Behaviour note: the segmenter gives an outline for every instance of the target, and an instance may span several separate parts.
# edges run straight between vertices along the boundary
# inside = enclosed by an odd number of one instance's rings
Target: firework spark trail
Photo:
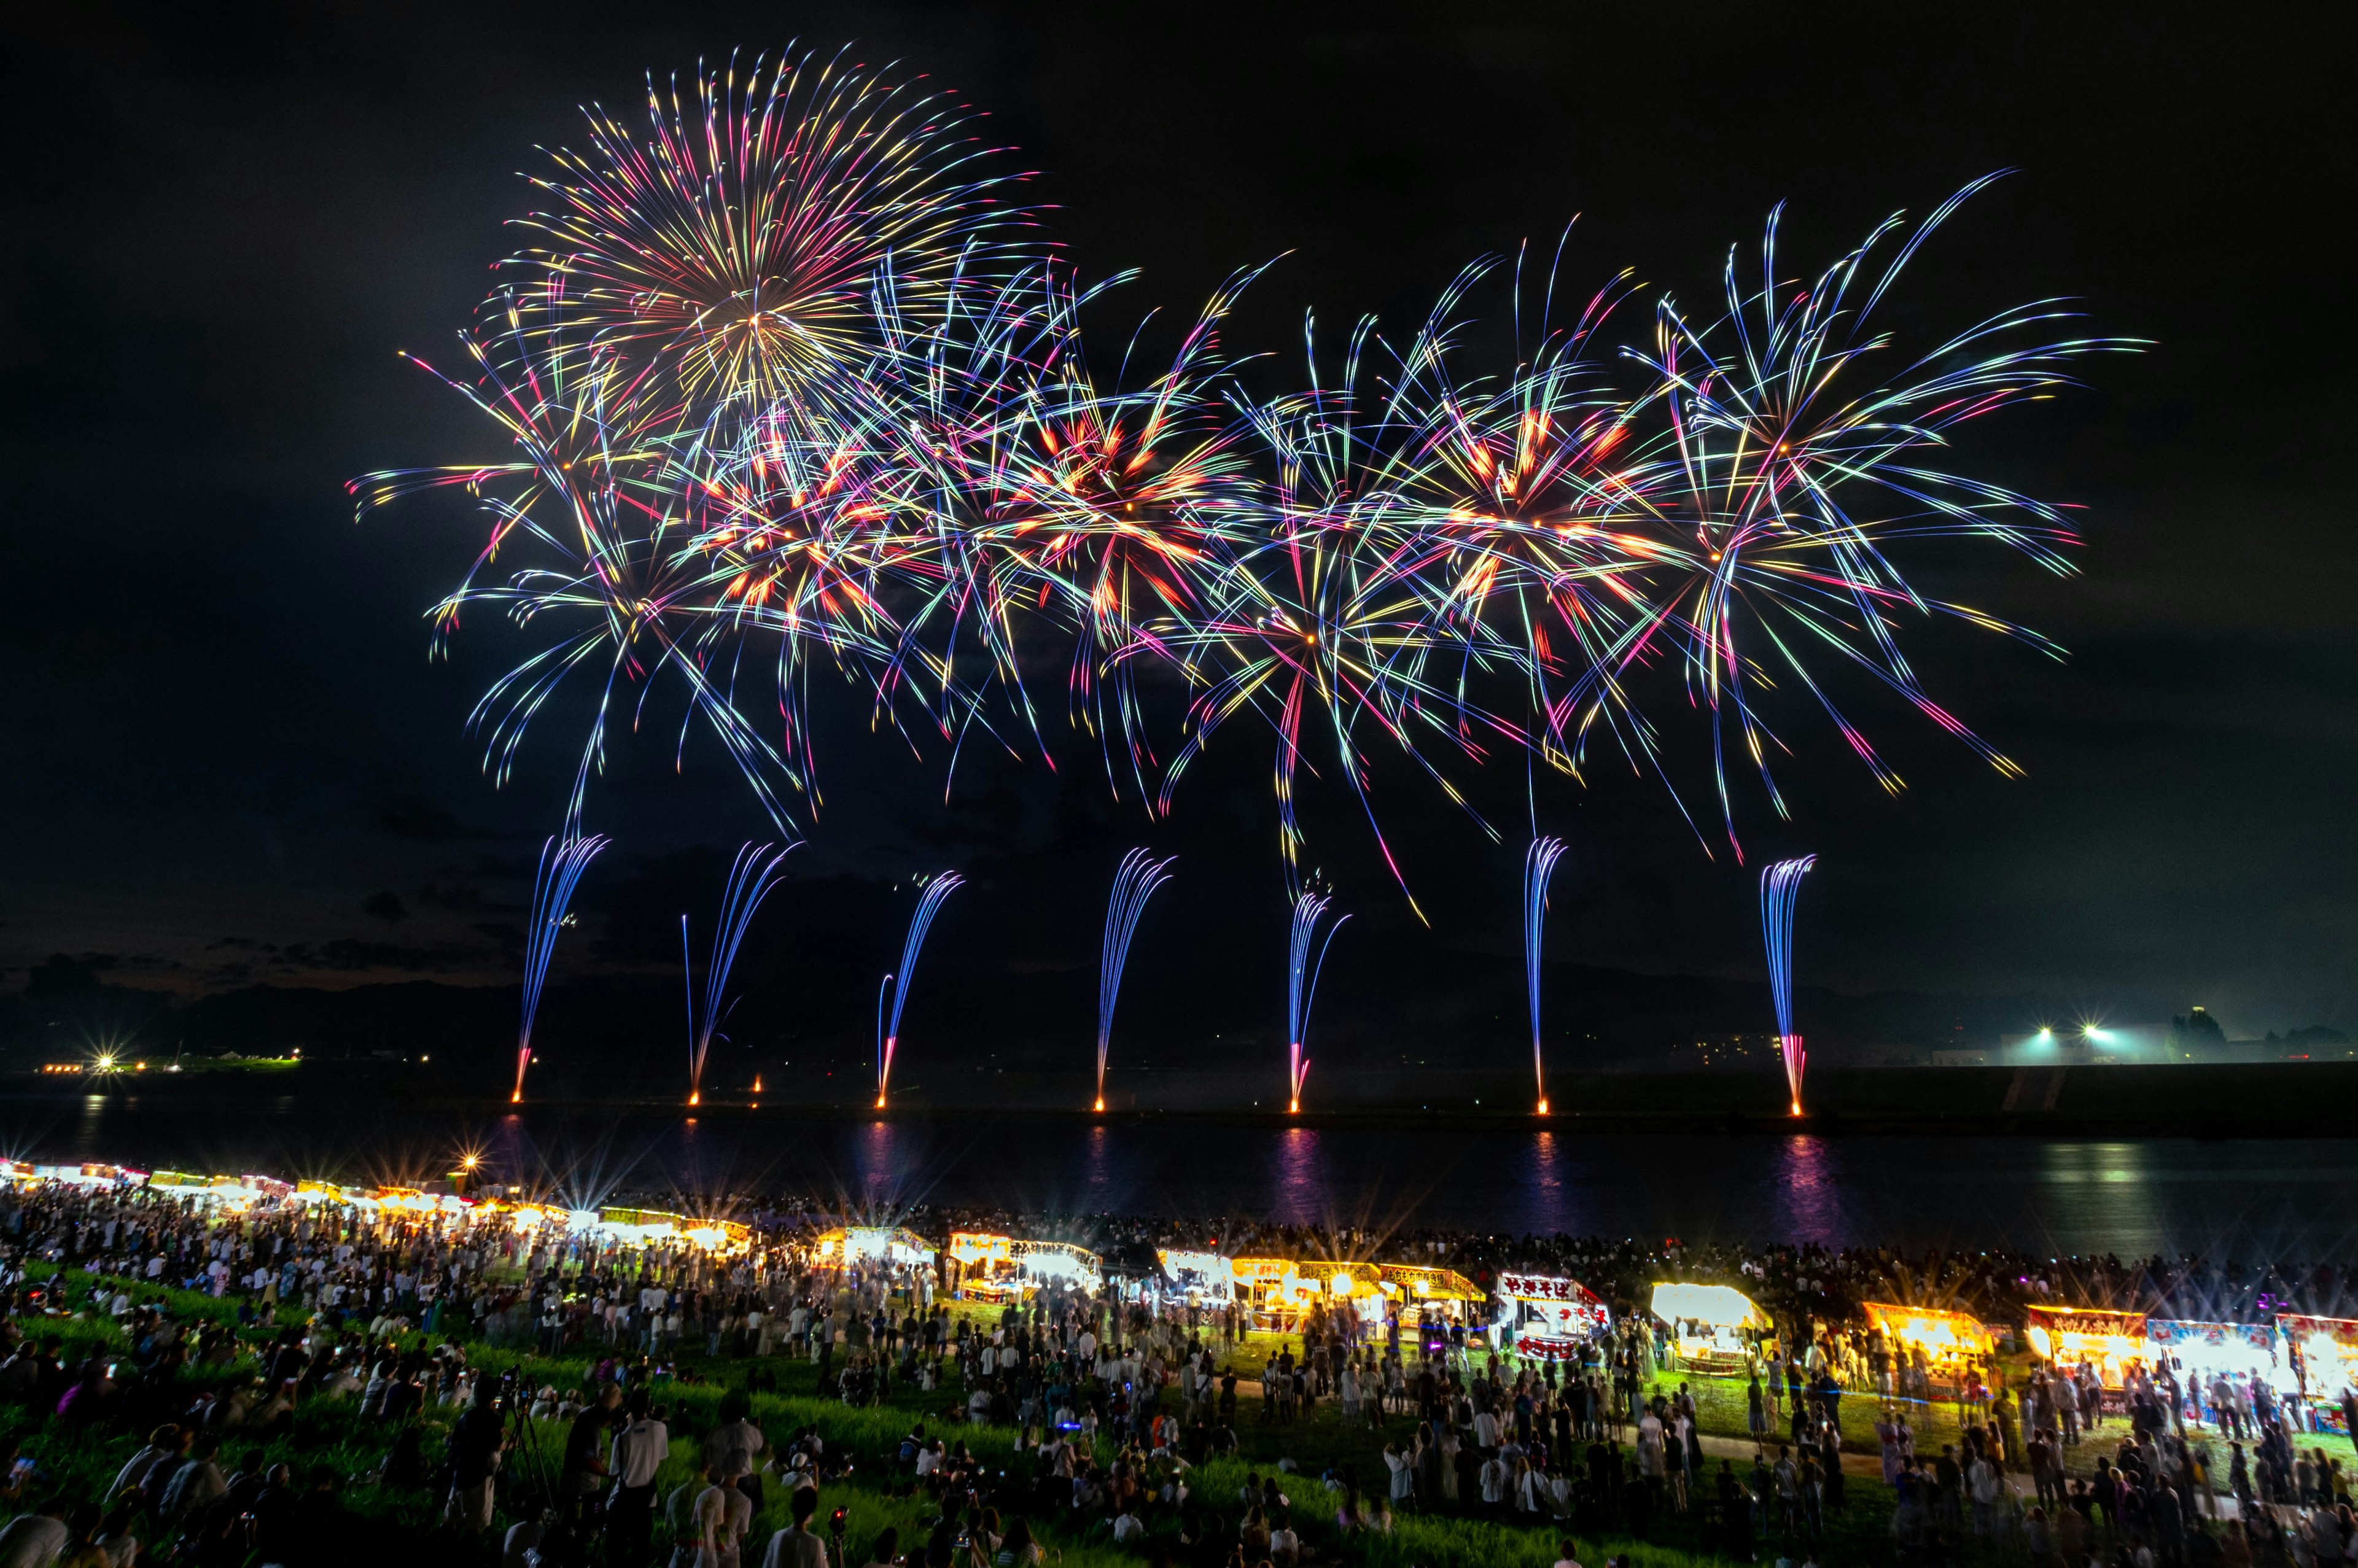
[[[1290,932],[1288,975],[1289,1114],[1299,1113],[1303,1090],[1311,1064],[1305,1053],[1307,1028],[1325,956],[1336,934],[1351,916],[1342,915],[1319,937],[1318,926],[1329,906],[1329,897],[1305,889],[1293,903]]]
[[[1109,903],[1102,949],[1097,1039],[1097,1077],[1094,1110],[1102,1112],[1111,1030],[1121,981],[1136,926],[1151,896],[1169,879],[1167,869],[1176,857],[1155,860],[1145,849],[1135,849],[1126,854],[1119,869]]]
[[[1531,1036],[1538,1115],[1551,1114],[1545,1083],[1541,1039],[1542,942],[1549,884],[1556,864],[1567,847],[1561,840],[1551,836],[1535,838],[1527,850],[1523,896],[1525,928],[1527,989]]]
[[[1775,862],[1763,870],[1760,885],[1764,937],[1781,1054],[1789,1087],[1790,1115],[1803,1115],[1802,1087],[1806,1058],[1801,1036],[1792,1030],[1791,978],[1794,913],[1802,877],[1815,865],[1813,855]]]
[[[699,1105],[701,1078],[710,1045],[721,1021],[728,980],[743,940],[761,904],[781,877],[785,856],[800,845],[748,844],[742,845],[733,862],[721,903],[700,1009],[694,990],[688,915],[681,916],[684,971],[688,989],[691,1084],[687,1105]]]
[[[926,935],[943,903],[964,881],[956,871],[945,871],[929,879],[925,884],[905,938],[902,963],[896,974],[887,974],[880,989],[877,1053],[877,1109],[886,1109],[890,1074],[896,1049],[903,1010]],[[890,997],[888,1019],[886,997]]]
[[[611,842],[605,836],[567,837],[561,841],[554,838],[546,841],[537,870],[526,936],[521,1015],[515,1074],[511,1103],[521,1103],[525,1073],[532,1057],[531,1035],[556,943],[577,884],[591,860]]]

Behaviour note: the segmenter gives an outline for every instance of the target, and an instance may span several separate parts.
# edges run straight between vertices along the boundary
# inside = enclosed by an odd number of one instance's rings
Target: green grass
[[[730,1391],[747,1393],[754,1417],[778,1444],[801,1428],[815,1428],[833,1453],[855,1457],[854,1477],[823,1487],[823,1509],[848,1509],[849,1545],[863,1552],[884,1527],[899,1529],[904,1547],[920,1544],[935,1512],[920,1495],[893,1495],[892,1460],[904,1433],[920,1420],[933,1435],[967,1444],[988,1468],[1011,1470],[1020,1464],[1011,1430],[965,1425],[956,1382],[928,1395],[900,1386],[883,1406],[852,1410],[820,1386],[816,1367],[798,1356],[722,1361],[690,1353],[680,1357],[681,1378],[654,1384],[654,1398],[671,1408],[674,1445],[658,1479],[665,1495],[693,1475],[702,1442]],[[1379,1568],[1552,1564],[1560,1532],[1408,1510],[1389,1535],[1338,1535],[1333,1523],[1340,1495],[1314,1476],[1349,1465],[1368,1493],[1383,1487],[1382,1444],[1407,1439],[1415,1422],[1398,1415],[1379,1428],[1345,1426],[1332,1399],[1290,1427],[1262,1426],[1256,1400],[1239,1399],[1239,1454],[1190,1472],[1191,1500],[1223,1552],[1237,1538],[1237,1490],[1248,1470],[1266,1475],[1287,1456],[1303,1472],[1282,1476],[1297,1528],[1323,1563]],[[355,1400],[315,1397],[300,1406],[291,1435],[256,1446],[232,1436],[225,1460],[260,1445],[270,1462],[330,1465],[345,1478],[344,1504],[369,1526],[370,1538],[414,1562],[448,1556],[430,1533],[439,1502],[423,1489],[386,1490],[373,1482],[395,1433],[382,1423],[360,1419]],[[20,1436],[49,1482],[72,1498],[97,1497],[138,1444],[138,1434],[72,1433],[22,1408],[0,1408],[0,1432]],[[1725,1561],[1701,1513],[1660,1515],[1649,1541],[1580,1539],[1576,1554],[1586,1563],[1626,1554],[1636,1568],[1687,1568]],[[1878,1481],[1851,1477],[1848,1509],[1829,1520],[1819,1552],[1827,1563],[1877,1561],[1889,1553],[1885,1530],[1893,1499]],[[470,1344],[469,1359],[479,1369],[573,1390],[584,1388],[605,1348],[590,1345],[558,1357]],[[96,1281],[77,1271],[62,1281],[69,1313],[28,1327],[64,1338],[71,1355],[122,1347],[124,1336],[112,1321],[87,1312]],[[1140,1555],[1111,1545],[1106,1523],[1033,1519],[1036,1533],[1073,1568],[1136,1568]],[[1697,1395],[1705,1432],[1744,1436],[1744,1380],[1669,1372],[1652,1380],[1665,1393],[1684,1379]],[[135,1302],[162,1300],[180,1321],[201,1319],[234,1330],[237,1306],[204,1294],[133,1281]],[[1871,1453],[1877,1400],[1851,1395],[1843,1401],[1845,1435],[1854,1450]],[[178,1376],[189,1388],[251,1376],[253,1361],[244,1357],[189,1366]],[[1227,1363],[1249,1380],[1290,1336],[1255,1335]],[[773,1486],[745,1545],[754,1554],[785,1521],[786,1498]],[[1952,1406],[1913,1416],[1924,1452],[1955,1437]],[[533,1461],[521,1454],[503,1483],[505,1507],[521,1507],[534,1492]],[[432,1407],[422,1415],[427,1468],[438,1462],[449,1412]],[[297,1307],[281,1307],[273,1318],[243,1330],[243,1349],[308,1315]],[[566,1437],[558,1423],[544,1422],[535,1435],[539,1464],[554,1463]],[[1157,1540],[1170,1541],[1177,1522],[1166,1510],[1152,1517]],[[748,1389],[756,1369],[780,1385],[774,1391]],[[2346,1455],[2346,1439],[2303,1441]]]

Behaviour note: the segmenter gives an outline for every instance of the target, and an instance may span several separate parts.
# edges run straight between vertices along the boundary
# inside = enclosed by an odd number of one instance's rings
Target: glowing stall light
[[[1670,1325],[1674,1346],[1681,1359],[1692,1367],[1740,1365],[1745,1354],[1744,1330],[1770,1328],[1771,1321],[1749,1297],[1729,1286],[1666,1281],[1653,1286],[1650,1305],[1652,1314]]]
[[[1145,849],[1134,849],[1125,856],[1119,869],[1108,907],[1102,951],[1097,1041],[1097,1076],[1094,1111],[1105,1111],[1104,1093],[1112,1023],[1130,946],[1147,902],[1169,878],[1167,869],[1176,857],[1155,860]]]
[[[823,1260],[838,1265],[867,1262],[924,1262],[935,1254],[931,1245],[905,1227],[872,1226],[836,1227],[817,1236],[813,1250]]]
[[[1097,1253],[1070,1243],[1017,1239],[1010,1249],[1020,1275],[1033,1281],[1055,1281],[1069,1284],[1093,1294],[1102,1289],[1102,1260]]]
[[[1541,1039],[1542,949],[1548,888],[1554,868],[1567,847],[1552,836],[1534,838],[1527,853],[1523,897],[1526,947],[1527,994],[1534,1066],[1537,1115],[1551,1114],[1545,1085]]]
[[[1970,1314],[1942,1309],[1863,1301],[1860,1308],[1872,1326],[1882,1331],[1890,1341],[1923,1351],[1928,1360],[1936,1366],[1993,1355],[1995,1346],[1988,1330]]]
[[[1305,890],[1295,899],[1290,935],[1288,984],[1289,1114],[1297,1114],[1311,1060],[1305,1055],[1306,1033],[1317,983],[1328,946],[1348,915],[1338,917],[1320,940],[1317,928],[1329,905],[1329,897]]]
[[[700,1083],[708,1051],[721,1018],[728,979],[752,919],[782,874],[784,857],[799,845],[747,844],[737,853],[724,893],[700,1008],[694,991],[687,915],[681,915],[684,970],[687,979],[691,1063],[691,1089],[687,1103],[691,1108],[700,1104]]]
[[[510,1103],[521,1103],[525,1073],[531,1059],[531,1035],[554,947],[578,882],[590,862],[611,841],[604,836],[579,837],[569,834],[562,840],[546,840],[536,874],[526,941],[522,1006],[515,1076]]]
[[[956,871],[944,871],[925,882],[906,935],[902,964],[896,975],[888,973],[880,988],[877,1049],[877,1109],[886,1108],[890,1077],[904,1002],[925,938],[943,903],[963,881]],[[888,1025],[886,1001],[889,994],[890,1002]]]
[[[1778,1023],[1779,1046],[1789,1087],[1790,1116],[1803,1115],[1802,1087],[1806,1058],[1801,1036],[1792,1030],[1791,987],[1793,918],[1801,879],[1814,865],[1814,855],[1772,863],[1763,871],[1761,881],[1762,919],[1772,995]]]

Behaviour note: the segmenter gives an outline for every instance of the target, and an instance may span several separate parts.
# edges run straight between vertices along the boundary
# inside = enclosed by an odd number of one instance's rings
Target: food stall
[[[1103,1288],[1103,1260],[1096,1252],[1068,1242],[1017,1239],[1011,1251],[1028,1292],[1054,1284],[1095,1294]]]
[[[1229,1263],[1235,1297],[1253,1314],[1253,1326],[1284,1332],[1296,1329],[1314,1303],[1323,1300],[1330,1311],[1347,1305],[1363,1324],[1381,1321],[1394,1313],[1429,1326],[1467,1321],[1473,1306],[1486,1299],[1483,1291],[1462,1274],[1444,1269],[1347,1260],[1238,1258]]]
[[[965,1231],[953,1231],[946,1253],[958,1266],[953,1288],[960,1299],[1003,1302],[1017,1294],[1012,1238],[1002,1234]]]
[[[1235,1298],[1235,1282],[1229,1259],[1210,1251],[1163,1248],[1155,1255],[1166,1284],[1164,1293],[1193,1306],[1224,1306]]]
[[[1921,1352],[1923,1368],[1936,1376],[1959,1378],[1974,1363],[1990,1357],[1995,1352],[1994,1336],[1974,1315],[1952,1310],[1864,1301],[1860,1306],[1871,1328],[1883,1334],[1887,1345],[1895,1354]]]
[[[1654,1285],[1650,1305],[1652,1316],[1668,1325],[1675,1352],[1684,1366],[1700,1371],[1735,1371],[1747,1364],[1748,1346],[1745,1333],[1768,1329],[1772,1321],[1750,1298],[1730,1286],[1667,1282]]]
[[[2117,1390],[2127,1368],[2144,1361],[2147,1318],[2143,1313],[2093,1308],[2028,1306],[2026,1336],[2033,1352],[2042,1360],[2072,1367],[2084,1362],[2094,1365],[2107,1389]]]
[[[2276,1318],[2289,1367],[2305,1396],[2318,1407],[2317,1413],[2331,1425],[2342,1416],[2341,1402],[2348,1392],[2358,1388],[2358,1321],[2299,1314],[2281,1314]]]
[[[1566,1278],[1506,1273],[1498,1278],[1499,1312],[1494,1326],[1498,1343],[1525,1357],[1563,1357],[1608,1329],[1611,1316],[1603,1301],[1579,1281]]]
[[[836,1268],[874,1263],[886,1265],[931,1262],[935,1250],[929,1243],[906,1227],[871,1226],[837,1227],[818,1234],[812,1248],[820,1263]]]
[[[2205,1390],[2214,1374],[2223,1374],[2240,1381],[2256,1376],[2272,1387],[2287,1390],[2295,1385],[2290,1369],[2281,1353],[2277,1330],[2273,1325],[2148,1319],[2146,1336],[2146,1360],[2152,1366],[2173,1363],[2182,1383],[2192,1385],[2198,1379]]]
[[[1020,1301],[1051,1283],[1096,1294],[1103,1286],[1103,1261],[1095,1252],[1068,1242],[1021,1239],[997,1233],[953,1232],[946,1253],[960,1265],[957,1292],[965,1299],[987,1302]]]
[[[1229,1260],[1233,1297],[1248,1310],[1249,1326],[1282,1330],[1292,1329],[1306,1310],[1312,1284],[1303,1271],[1304,1266],[1293,1260],[1247,1257]]]

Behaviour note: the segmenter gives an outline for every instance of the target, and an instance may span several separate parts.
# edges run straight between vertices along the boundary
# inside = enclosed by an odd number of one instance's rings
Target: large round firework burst
[[[546,237],[505,265],[536,274],[555,313],[642,373],[672,380],[688,403],[710,407],[745,397],[837,408],[860,389],[877,342],[869,295],[889,263],[906,308],[974,254],[1014,252],[1024,233],[1023,213],[1006,204],[1012,175],[994,169],[991,148],[972,135],[976,115],[943,96],[921,92],[882,70],[790,50],[773,64],[698,71],[690,86],[650,84],[643,133],[592,107],[588,150],[555,152],[555,171],[535,179],[553,204],[520,222]]]

